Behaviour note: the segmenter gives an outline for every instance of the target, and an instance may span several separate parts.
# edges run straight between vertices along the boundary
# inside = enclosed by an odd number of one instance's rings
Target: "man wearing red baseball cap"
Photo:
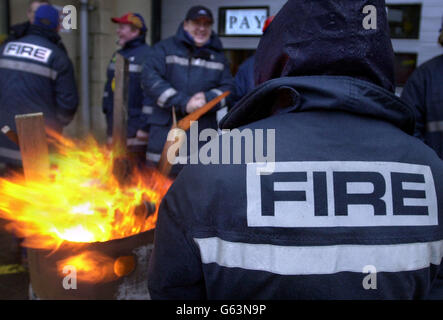
[[[103,99],[103,111],[106,116],[108,141],[110,142],[112,134],[113,114],[113,106],[115,83],[114,75],[116,56],[117,53],[129,60],[129,71],[130,73],[128,103],[127,142],[128,150],[139,160],[144,163],[147,143],[147,128],[145,128],[147,119],[152,111],[144,96],[140,81],[142,65],[149,56],[151,51],[150,47],[145,40],[147,29],[144,19],[139,13],[128,13],[120,17],[111,18],[111,21],[118,24],[116,32],[118,38],[116,42],[121,48],[114,53],[107,71],[107,79]]]

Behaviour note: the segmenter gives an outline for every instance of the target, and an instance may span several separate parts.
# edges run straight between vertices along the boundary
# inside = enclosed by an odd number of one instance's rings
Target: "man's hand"
[[[191,113],[198,109],[202,107],[206,104],[206,100],[205,96],[203,92],[198,92],[200,93],[196,93],[189,101],[186,107],[186,111],[187,113]]]
[[[147,132],[140,129],[138,130],[137,130],[136,134],[136,138],[141,141],[148,141],[148,138],[149,136]]]

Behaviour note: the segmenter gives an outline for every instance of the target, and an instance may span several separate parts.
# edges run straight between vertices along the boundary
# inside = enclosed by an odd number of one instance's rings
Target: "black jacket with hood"
[[[443,252],[443,164],[431,149],[414,137],[414,112],[393,94],[393,52],[389,36],[384,0],[355,0],[351,1],[319,0],[306,1],[290,0],[278,13],[260,43],[256,56],[256,82],[260,85],[238,103],[222,122],[222,129],[238,128],[255,136],[253,159],[237,165],[190,165],[181,172],[160,206],[154,249],[149,268],[149,290],[154,299],[403,299],[441,298],[443,294],[441,263]],[[362,23],[367,16],[366,5],[376,14],[376,28],[367,30]],[[211,142],[214,149],[229,137],[239,136],[232,131]],[[263,135],[267,137],[263,150],[257,147]],[[229,151],[237,152],[235,145]]]

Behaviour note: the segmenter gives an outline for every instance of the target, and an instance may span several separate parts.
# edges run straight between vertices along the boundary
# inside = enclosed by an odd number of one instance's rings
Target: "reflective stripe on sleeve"
[[[217,89],[211,89],[213,90],[209,90],[214,93],[218,96],[222,95],[224,93],[221,90]],[[221,107],[224,107],[226,104],[226,98],[223,98],[220,103]]]
[[[170,88],[166,90],[158,97],[157,103],[160,107],[164,107],[164,106],[168,99],[177,94],[177,92],[174,88]]]
[[[149,160],[153,161],[154,162],[159,162],[161,158],[161,154],[159,154],[147,152],[146,155],[146,159]]]
[[[143,141],[136,138],[129,138],[131,139],[127,139],[127,146],[143,146],[148,144],[148,141]]]
[[[142,111],[143,114],[153,114],[154,110],[155,109],[151,106],[143,106]]]
[[[21,155],[20,151],[0,147],[0,156],[4,156],[3,157],[15,160],[17,160],[21,161]]]

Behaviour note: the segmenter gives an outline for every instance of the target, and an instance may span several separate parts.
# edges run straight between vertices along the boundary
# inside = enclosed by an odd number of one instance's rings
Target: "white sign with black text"
[[[265,22],[267,18],[268,13],[266,8],[258,8],[254,9],[227,9],[225,15],[225,35],[233,35],[240,36],[244,35],[249,36],[261,36],[263,27]]]

